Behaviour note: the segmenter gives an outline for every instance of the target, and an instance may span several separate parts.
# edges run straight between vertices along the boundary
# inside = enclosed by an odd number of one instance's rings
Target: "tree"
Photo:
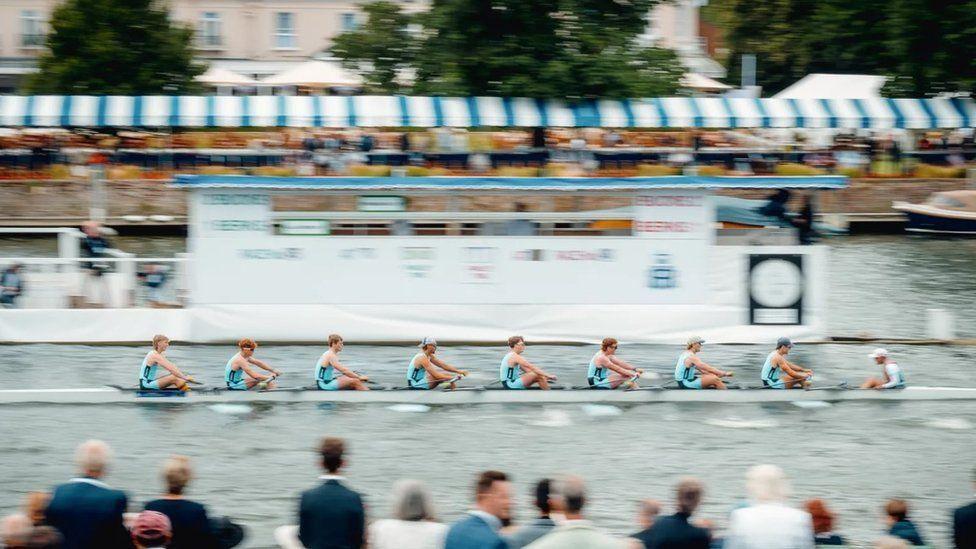
[[[111,94],[134,95],[191,93],[199,88],[193,79],[205,69],[193,62],[193,29],[171,23],[167,11],[150,0],[69,0],[55,8],[50,22],[51,32],[47,39],[47,50],[39,61],[39,72],[29,79],[26,88],[33,93],[74,94]]]
[[[414,93],[441,95],[483,95],[578,99],[604,97],[632,97],[674,94],[679,88],[678,81],[685,71],[673,51],[639,45],[637,38],[646,27],[646,15],[658,0],[532,0],[433,0],[428,11],[415,17],[418,32],[414,36],[401,30],[407,26],[387,8],[374,8],[388,23],[374,25],[370,22],[361,30],[339,36],[332,51],[348,66],[371,80],[371,75],[378,75],[374,85],[381,86],[390,81],[391,71],[381,74],[375,69],[385,63],[399,68],[409,62],[415,71]]]
[[[364,5],[363,9],[369,19],[360,29],[345,32],[336,37],[330,51],[342,60],[342,65],[363,77],[367,91],[383,93],[397,93],[401,92],[416,49],[416,41],[410,30],[411,18],[402,12],[399,5],[385,0]]]

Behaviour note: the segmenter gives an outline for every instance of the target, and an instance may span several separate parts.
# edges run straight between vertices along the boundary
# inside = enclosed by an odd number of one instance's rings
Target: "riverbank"
[[[855,232],[889,231],[900,228],[901,215],[890,208],[893,201],[921,202],[932,192],[963,189],[974,183],[966,179],[851,179],[847,189],[818,192],[818,212],[832,223],[841,224],[852,222]],[[127,234],[180,234],[185,232],[188,196],[185,190],[172,187],[166,180],[133,180],[129,181],[107,181],[104,185],[104,202],[107,206],[107,224]],[[1,181],[0,189],[0,227],[27,226],[47,227],[76,225],[87,218],[91,195],[91,184],[86,181]],[[479,204],[490,209],[511,210],[511,199],[500,196],[486,196],[479,200]],[[761,198],[768,194],[762,191],[726,190],[719,194],[747,198]],[[618,198],[610,198],[605,205],[596,200],[587,206],[597,209],[620,206]],[[347,204],[335,203],[336,210],[355,209],[355,202],[350,200]]]

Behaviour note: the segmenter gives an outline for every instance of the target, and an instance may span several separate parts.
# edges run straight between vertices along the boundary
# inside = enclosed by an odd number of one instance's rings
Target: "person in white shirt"
[[[368,533],[369,545],[371,549],[438,549],[443,547],[448,526],[435,521],[432,499],[429,491],[422,482],[415,480],[400,480],[395,483],[393,489],[393,518],[378,520],[369,525]]]
[[[782,469],[774,465],[759,465],[751,468],[746,474],[746,487],[749,497],[749,506],[734,510],[731,515],[729,527],[723,549],[814,549],[814,539],[811,516],[805,512],[787,505],[785,502],[790,490],[788,480]]]
[[[582,479],[571,475],[557,484],[557,491],[566,520],[558,525],[549,533],[526,546],[526,549],[626,549],[633,547],[632,540],[625,540],[611,536],[596,527],[589,521],[585,519],[582,511],[586,501],[585,486]]]
[[[861,389],[899,389],[905,387],[905,379],[900,368],[891,358],[888,351],[882,348],[877,348],[868,356],[878,365],[882,366],[882,378],[871,377],[861,385]]]

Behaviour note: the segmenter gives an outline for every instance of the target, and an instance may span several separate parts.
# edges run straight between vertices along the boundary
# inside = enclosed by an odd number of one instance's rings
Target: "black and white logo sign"
[[[802,324],[803,297],[804,291],[803,256],[796,254],[752,254],[749,260],[749,274],[748,279],[750,310],[750,324],[775,325],[795,325]]]

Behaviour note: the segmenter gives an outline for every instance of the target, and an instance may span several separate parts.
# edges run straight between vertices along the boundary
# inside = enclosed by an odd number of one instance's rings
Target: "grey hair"
[[[397,519],[407,521],[433,520],[435,516],[432,497],[425,484],[418,480],[398,480],[393,487],[393,516]]]
[[[78,467],[82,473],[100,476],[105,472],[112,457],[112,452],[109,446],[102,440],[91,439],[84,442],[77,447],[75,454],[75,460]]]
[[[557,491],[565,507],[565,511],[579,513],[586,504],[585,484],[582,477],[570,475],[560,478],[557,484]]]
[[[782,502],[790,496],[791,490],[789,479],[781,468],[775,465],[764,464],[755,466],[748,470],[746,476],[746,489],[750,499],[755,502]]]

